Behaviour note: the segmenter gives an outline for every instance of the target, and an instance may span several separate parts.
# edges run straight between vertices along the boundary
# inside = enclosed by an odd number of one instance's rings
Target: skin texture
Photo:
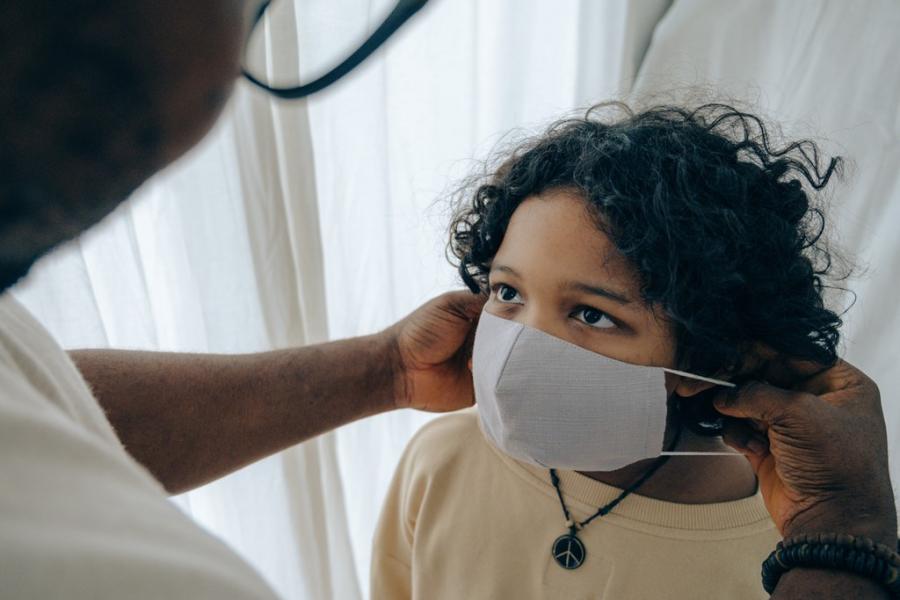
[[[675,366],[675,344],[671,329],[652,308],[640,300],[638,275],[590,217],[585,202],[571,191],[552,190],[526,200],[514,211],[505,235],[491,266],[490,279],[491,294],[485,308],[492,314],[528,325],[592,351],[628,363],[671,368]],[[735,456],[673,457],[641,489],[641,494],[665,500],[684,503],[704,503],[734,500],[752,495],[756,492],[756,481],[746,462]],[[654,461],[642,461],[613,472],[585,474],[595,479],[624,488],[639,477]],[[710,384],[667,373],[667,390],[686,397],[708,388]],[[728,449],[719,441],[692,435],[685,431],[677,449],[697,451],[722,451]]]
[[[143,465],[172,493],[179,493],[208,482],[273,453],[358,419],[398,408],[449,411],[472,405],[474,394],[466,363],[471,349],[471,331],[484,300],[466,291],[442,294],[384,332],[374,335],[315,346],[248,355],[208,355],[100,350],[72,351],[71,356],[91,387],[128,452]]]
[[[254,0],[137,0],[126,2],[14,0],[3,3],[0,36],[0,291],[15,283],[41,254],[87,229],[112,211],[143,181],[191,148],[210,129],[231,91],[251,19],[261,2]],[[274,451],[338,425],[395,406],[453,409],[439,392],[446,385],[459,404],[471,403],[470,384],[461,369],[480,301],[468,295],[443,296],[379,336],[253,357],[214,357],[110,351],[72,353],[127,448],[171,490],[188,489]],[[860,373],[862,384],[846,386],[837,377],[785,409],[770,407],[781,391],[798,386],[796,380],[746,396],[738,409],[768,425],[763,434],[742,432],[745,450],[766,438],[776,468],[759,470],[761,482],[775,473],[785,485],[780,510],[804,515],[792,522],[805,530],[832,529],[843,531],[860,523],[881,536],[894,536],[896,524],[886,465],[868,460],[887,453],[882,436],[870,437],[872,424],[883,423],[877,391]],[[784,598],[881,598],[881,590],[853,576],[819,571],[795,571],[785,576],[775,595]],[[837,458],[834,463],[798,461],[804,451]],[[832,405],[830,427],[820,430],[817,409]],[[790,474],[817,481],[814,487],[792,487]],[[872,482],[834,466],[838,463],[858,466]],[[828,489],[855,489],[857,497],[821,494]],[[866,519],[848,517],[862,506]],[[780,489],[778,485],[763,484],[763,491]],[[804,444],[778,443],[795,437]],[[840,404],[830,392],[844,392]]]

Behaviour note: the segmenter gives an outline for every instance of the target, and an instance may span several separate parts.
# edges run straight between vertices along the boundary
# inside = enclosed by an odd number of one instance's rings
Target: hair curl
[[[823,279],[832,268],[831,253],[824,243],[825,215],[812,200],[842,166],[841,158],[831,158],[823,169],[816,144],[806,139],[775,147],[762,119],[724,104],[707,104],[694,109],[663,105],[636,112],[617,102],[592,107],[582,118],[563,119],[512,150],[492,173],[468,182],[451,227],[449,254],[470,290],[486,292],[489,266],[500,245],[513,212],[528,197],[562,187],[577,191],[596,212],[597,224],[638,272],[644,302],[659,309],[674,329],[677,367],[701,374],[736,373],[743,367],[748,351],[760,343],[780,354],[830,365],[836,361],[841,318],[823,304]],[[619,108],[619,118],[604,118],[605,109]]]

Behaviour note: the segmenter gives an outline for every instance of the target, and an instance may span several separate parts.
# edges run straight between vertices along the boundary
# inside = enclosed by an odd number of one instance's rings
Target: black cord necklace
[[[568,570],[578,569],[584,562],[586,558],[586,548],[576,533],[595,519],[610,513],[620,502],[639,488],[669,460],[670,456],[662,456],[657,458],[653,465],[633,483],[609,503],[601,507],[592,515],[580,523],[573,520],[563,498],[560,486],[559,476],[554,468],[549,470],[552,484],[556,490],[569,532],[557,538],[553,543],[551,550],[553,557],[560,566]],[[680,438],[681,428],[679,428],[673,441],[670,445],[669,451],[675,448]]]

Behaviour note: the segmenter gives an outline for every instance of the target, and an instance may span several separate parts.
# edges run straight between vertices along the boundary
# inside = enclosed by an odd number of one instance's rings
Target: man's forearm
[[[204,355],[106,350],[78,350],[69,353],[93,391],[127,451],[144,466],[172,493],[182,492],[212,480],[273,453],[347,423],[394,408],[393,351],[388,341],[377,335],[309,347],[249,355]]]
[[[889,600],[891,597],[886,588],[876,581],[841,571],[836,571],[798,568],[787,572],[781,578],[771,598],[775,600],[826,600],[830,599],[841,600],[847,599],[862,600]]]

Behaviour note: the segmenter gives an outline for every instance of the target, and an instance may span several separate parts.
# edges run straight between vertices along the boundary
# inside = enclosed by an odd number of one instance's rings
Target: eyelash
[[[491,291],[495,298],[500,302],[506,304],[522,304],[522,302],[514,302],[511,300],[501,300],[501,292],[505,289],[514,291],[518,297],[520,292],[511,286],[501,283],[491,286]]]
[[[582,324],[593,329],[603,329],[618,328],[619,324],[606,313],[599,309],[585,305],[580,305],[570,314],[570,318],[576,315],[588,311],[594,311],[600,314],[601,316],[597,323],[601,323],[604,318],[611,324],[609,326],[599,327],[595,324],[589,323],[582,319],[575,319]],[[515,292],[516,296],[520,296],[518,290],[507,284],[499,283],[491,286],[491,291],[494,298],[501,304],[524,304],[524,302],[515,302],[511,300],[508,301],[501,298],[501,293],[505,290],[510,290]]]

